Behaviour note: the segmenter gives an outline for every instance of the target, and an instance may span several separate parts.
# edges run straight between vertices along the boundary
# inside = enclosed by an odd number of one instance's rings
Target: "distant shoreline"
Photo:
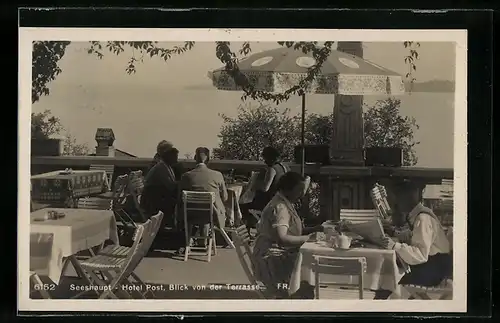
[[[431,93],[455,93],[455,82],[446,80],[431,80],[433,81],[419,82],[417,81],[412,84],[405,82],[405,87],[407,92],[411,92],[420,93],[424,92]],[[205,84],[197,84],[184,87],[184,90],[212,90],[214,89],[211,84]]]

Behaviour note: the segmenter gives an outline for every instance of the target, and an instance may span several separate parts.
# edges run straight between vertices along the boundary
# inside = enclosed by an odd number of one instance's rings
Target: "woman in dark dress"
[[[247,204],[241,205],[243,218],[247,219],[246,224],[248,230],[251,228],[255,227],[256,221],[252,215],[250,214],[248,210],[255,210],[262,211],[278,191],[278,182],[283,175],[290,170],[280,162],[280,154],[278,150],[272,147],[265,147],[262,153],[262,156],[267,167],[259,173],[257,182],[256,180],[255,195],[253,201]]]
[[[164,146],[159,152],[161,160],[155,165],[151,169],[145,176],[144,190],[141,197],[141,206],[149,217],[161,210],[164,214],[164,221],[173,220],[175,208],[177,202],[178,192],[178,185],[175,173],[172,166],[177,164],[178,156],[178,150],[174,148],[169,148],[168,146]]]

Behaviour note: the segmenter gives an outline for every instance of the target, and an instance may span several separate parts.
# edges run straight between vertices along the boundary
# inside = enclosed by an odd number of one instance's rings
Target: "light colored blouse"
[[[404,262],[410,265],[417,265],[427,262],[429,257],[441,253],[450,253],[450,243],[447,236],[436,215],[429,209],[420,203],[408,214],[408,220],[413,227],[412,231],[411,244],[401,243],[396,243],[394,249]]]
[[[279,226],[287,227],[289,235],[298,236],[302,235],[303,224],[293,205],[285,196],[278,192],[264,209],[261,217],[257,225],[258,235],[258,240],[260,239],[267,240],[268,243],[281,245],[276,228]]]

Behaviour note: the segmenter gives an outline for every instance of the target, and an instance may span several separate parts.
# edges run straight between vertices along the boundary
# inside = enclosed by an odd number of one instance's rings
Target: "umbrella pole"
[[[305,93],[303,93],[302,96],[302,108],[301,129],[301,175],[304,176],[305,174],[305,120],[306,106]]]

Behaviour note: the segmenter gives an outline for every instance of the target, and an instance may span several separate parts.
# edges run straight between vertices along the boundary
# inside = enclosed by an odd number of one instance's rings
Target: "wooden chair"
[[[129,177],[129,181],[127,187],[127,191],[129,195],[132,199],[135,207],[139,214],[143,222],[147,220],[147,216],[144,211],[140,205],[140,201],[144,187],[144,178],[141,170],[137,170],[139,171],[134,171],[130,172]]]
[[[113,206],[112,200],[92,197],[85,197],[87,198],[82,198],[78,199],[77,208],[86,209],[107,210],[112,210],[112,206]]]
[[[340,220],[344,220],[349,222],[353,224],[368,222],[378,217],[378,213],[377,210],[373,209],[341,209],[340,212]]]
[[[314,256],[314,260],[312,267],[315,279],[315,299],[320,299],[320,288],[323,284],[327,287],[337,287],[332,290],[332,296],[337,299],[350,299],[355,298],[360,299],[364,299],[364,274],[366,271],[366,258],[362,257],[336,257]],[[320,274],[335,275],[358,276],[358,284],[340,284],[328,282],[329,283],[320,283]],[[357,287],[357,290],[353,290],[352,287]]]
[[[29,265],[30,269],[30,279],[29,277],[31,287],[30,291],[38,292],[43,299],[51,299],[51,296],[48,290],[39,287],[44,286],[44,283],[36,272],[36,270],[45,270],[48,268],[52,251],[53,238],[53,234],[45,233],[30,233],[30,249],[29,251],[30,261]]]
[[[143,224],[138,224],[137,228],[134,235],[134,242],[132,247],[128,247],[116,245],[109,246],[100,251],[97,255],[85,261],[81,262],[81,266],[89,277],[91,282],[99,286],[109,286],[99,296],[100,299],[109,298],[117,298],[120,293],[127,298],[132,298],[131,294],[123,290],[122,286],[129,286],[138,284],[142,287],[140,292],[138,293],[140,298],[144,299],[149,292],[154,298],[154,292],[148,289],[143,280],[134,272],[151,247],[160,227],[164,213],[160,212]],[[101,273],[106,279],[99,278],[97,273]]]
[[[188,261],[189,255],[193,248],[199,248],[191,246],[191,238],[196,241],[202,240],[209,245],[206,247],[207,262],[210,262],[212,254],[216,256],[216,242],[213,219],[214,215],[214,211],[215,193],[211,192],[183,191],[182,194],[184,227],[185,233],[185,248],[184,261]],[[202,221],[196,221],[194,222],[209,223],[209,229],[208,236],[190,237],[192,225],[188,221],[188,213],[196,214],[196,219]]]
[[[384,219],[389,217],[389,216],[391,209],[389,204],[387,200],[387,192],[384,186],[380,185],[381,184],[376,183],[372,189],[370,191],[370,196],[374,205],[376,210],[378,210],[379,214],[380,217]]]
[[[438,286],[428,287],[416,285],[402,285],[410,294],[412,299],[431,300],[449,300],[453,299],[453,279],[444,279]]]
[[[252,251],[249,244],[250,242],[250,237],[248,233],[245,225],[240,225],[234,232],[233,239],[238,257],[240,263],[247,277],[252,285],[261,287],[256,290],[260,299],[272,299],[273,297],[267,293],[263,284],[255,279],[253,272],[253,267],[254,263]]]
[[[114,165],[108,165],[92,164],[94,165],[90,165],[89,170],[101,171],[105,171],[106,175],[106,181],[107,179],[106,185],[108,186],[108,190],[111,191],[112,189],[112,183],[114,171]]]

